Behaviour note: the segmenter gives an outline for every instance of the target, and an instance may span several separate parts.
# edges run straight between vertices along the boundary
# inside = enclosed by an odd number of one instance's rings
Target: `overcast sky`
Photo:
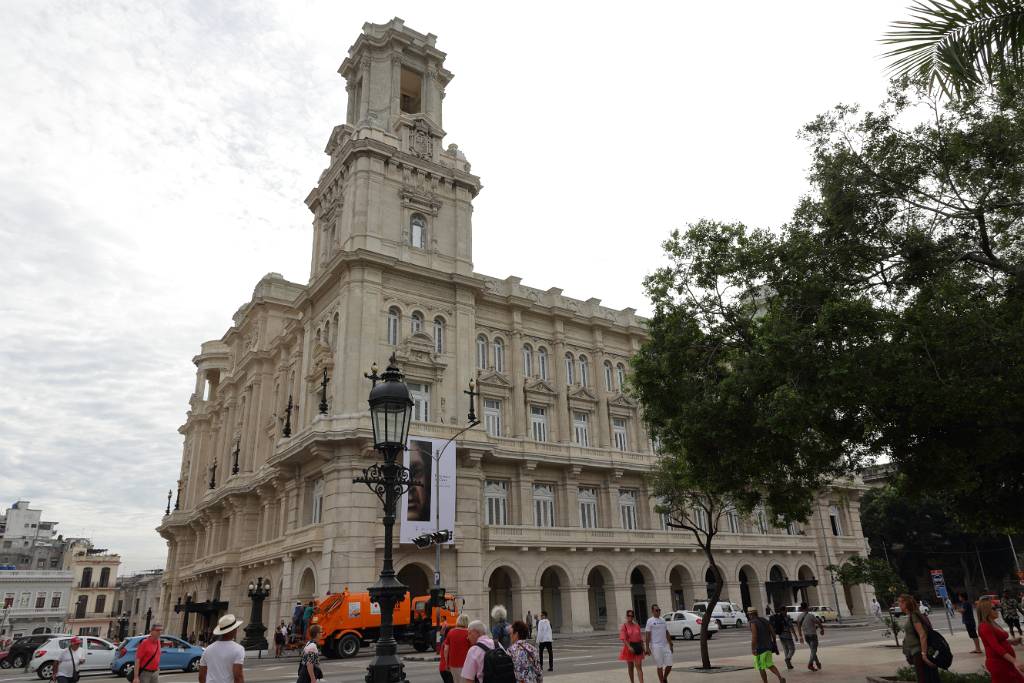
[[[803,190],[808,151],[795,134],[802,124],[840,101],[876,105],[887,85],[877,40],[890,21],[905,16],[904,1],[538,3],[422,2],[66,2],[21,0],[0,5],[0,504],[29,499],[66,534],[91,535],[98,545],[123,553],[125,572],[163,566],[166,546],[154,531],[178,474],[182,440],[178,432],[195,379],[191,359],[204,339],[220,338],[262,274],[275,270],[296,283],[308,281],[312,218],[302,201],[325,165],[324,144],[345,113],[344,82],[336,71],[366,21],[381,23],[399,15],[415,30],[435,33],[454,77],[444,101],[445,144],[458,143],[485,184],[474,205],[475,270],[501,278],[515,274],[535,288],[562,287],[567,295],[647,311],[640,280],[660,262],[660,243],[672,229],[706,216],[768,227],[784,223]]]

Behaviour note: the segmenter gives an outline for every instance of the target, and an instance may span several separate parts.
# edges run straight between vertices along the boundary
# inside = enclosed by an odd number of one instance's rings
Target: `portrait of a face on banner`
[[[439,482],[433,467],[438,464],[433,457],[445,444],[447,440],[409,436],[407,449],[404,454],[404,465],[410,469],[411,479],[420,482],[421,486],[413,487],[402,497],[400,509],[400,543],[412,543],[412,538],[438,530],[437,515],[440,514],[440,529],[455,530],[456,478],[455,443],[449,443],[439,462]]]

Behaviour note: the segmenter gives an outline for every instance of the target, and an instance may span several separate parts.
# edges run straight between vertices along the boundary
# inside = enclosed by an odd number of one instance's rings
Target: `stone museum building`
[[[556,288],[538,289],[473,271],[473,202],[483,185],[456,144],[444,144],[443,101],[452,78],[434,35],[417,33],[397,18],[385,24],[366,24],[339,69],[348,93],[347,114],[326,139],[327,166],[304,201],[313,215],[309,282],[299,285],[271,272],[259,281],[220,339],[204,342],[195,358],[196,381],[182,433],[184,442],[177,501],[158,529],[169,545],[159,616],[171,632],[202,632],[225,610],[249,618],[248,583],[261,576],[273,586],[264,608],[264,623],[288,619],[294,604],[344,589],[362,590],[375,581],[381,565],[383,538],[380,500],[354,478],[381,456],[373,450],[364,373],[395,355],[416,403],[411,436],[445,440],[467,424],[467,382],[478,381],[480,424],[458,439],[455,543],[442,549],[442,583],[461,596],[470,615],[483,618],[491,604],[505,603],[514,618],[546,608],[556,630],[576,632],[616,627],[628,607],[645,616],[651,603],[686,607],[707,595],[707,563],[685,532],[665,529],[644,480],[656,459],[636,402],[629,394],[630,361],[645,337],[644,321],[633,310],[604,308],[598,299],[572,300]],[[747,605],[788,604],[801,597],[861,613],[872,596],[867,587],[832,587],[826,566],[867,551],[859,520],[860,482],[840,482],[820,494],[815,515],[805,524],[776,529],[763,514],[726,517],[718,543],[726,580],[724,598]],[[400,577],[417,594],[425,594],[434,572],[434,551],[404,544],[395,550]]]

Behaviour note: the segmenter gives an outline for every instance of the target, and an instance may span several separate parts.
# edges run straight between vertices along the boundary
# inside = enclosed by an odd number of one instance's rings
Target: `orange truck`
[[[379,605],[371,600],[368,592],[352,593],[346,587],[342,593],[332,594],[317,602],[311,622],[319,625],[322,629],[318,645],[328,658],[347,658],[355,656],[362,646],[375,642],[379,637],[381,618]],[[432,609],[429,595],[410,598],[408,591],[404,598],[395,606],[393,618],[395,639],[400,643],[411,643],[419,653],[433,648],[436,630],[443,625],[454,626],[458,613],[455,596],[446,593],[444,607]]]

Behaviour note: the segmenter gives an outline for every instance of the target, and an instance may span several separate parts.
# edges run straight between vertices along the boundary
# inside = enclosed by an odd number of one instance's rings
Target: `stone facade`
[[[472,271],[472,201],[482,186],[456,145],[443,146],[441,103],[450,79],[434,36],[416,33],[396,19],[384,25],[367,24],[340,68],[348,93],[347,122],[334,128],[326,145],[329,163],[305,201],[313,215],[311,275],[307,285],[292,283],[273,273],[262,278],[221,339],[204,343],[194,360],[198,372],[187,418],[180,430],[184,441],[177,504],[158,529],[169,545],[161,617],[172,632],[180,632],[185,603],[203,622],[188,627],[200,633],[223,610],[249,615],[245,586],[259,575],[271,579],[264,622],[286,620],[293,604],[348,587],[360,590],[374,581],[382,561],[381,503],[353,478],[378,458],[371,445],[365,372],[394,353],[418,401],[412,435],[447,439],[466,423],[468,380],[478,379],[483,423],[460,438],[457,450],[456,544],[442,552],[443,582],[465,598],[468,612],[482,616],[493,602],[506,603],[514,617],[546,608],[558,630],[584,631],[616,624],[627,605],[644,612],[652,602],[688,605],[706,595],[706,562],[683,532],[664,530],[643,478],[656,460],[635,402],[624,390],[630,359],[644,339],[644,324],[632,309],[615,310],[563,296],[561,290],[526,288],[516,276],[498,280]],[[727,573],[726,597],[760,606],[770,599],[764,582],[778,579],[776,601],[791,602],[796,581],[813,584],[829,563],[866,551],[857,513],[861,485],[849,481],[821,494],[816,518],[788,531],[734,517],[720,541],[720,560]],[[416,592],[425,590],[433,570],[433,552],[402,545],[396,553],[400,575]],[[812,602],[832,603],[830,586],[807,587]],[[858,587],[847,599],[860,612],[871,597]],[[324,370],[330,381],[321,397]]]
[[[146,624],[159,623],[160,607],[160,600],[162,589],[163,569],[158,569],[136,573],[129,576],[121,577],[117,580],[113,613],[119,629],[123,619],[125,634],[128,636],[147,633]]]
[[[55,570],[0,570],[0,643],[35,633],[61,633],[66,621],[72,578],[71,571]]]

